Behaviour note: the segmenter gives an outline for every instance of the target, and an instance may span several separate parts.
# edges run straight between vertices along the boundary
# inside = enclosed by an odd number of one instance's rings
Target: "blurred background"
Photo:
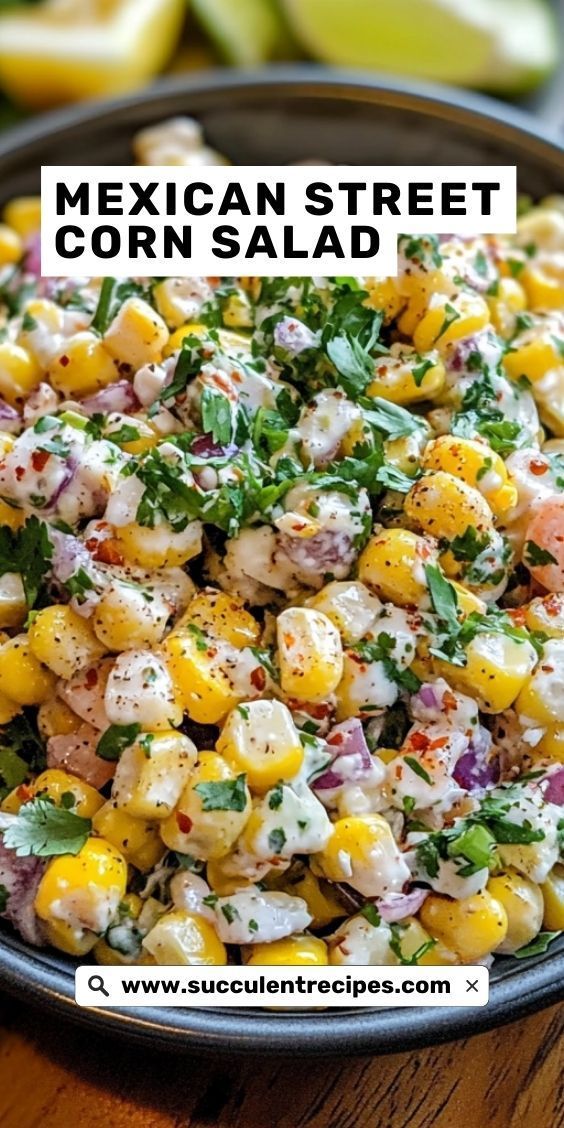
[[[303,60],[361,68],[368,71],[427,79],[484,90],[505,98],[527,99],[543,88],[553,89],[562,61],[562,0],[246,0],[0,0],[0,128],[5,128],[28,114],[87,98],[110,96],[143,87],[162,74],[195,73],[215,66],[248,67]]]

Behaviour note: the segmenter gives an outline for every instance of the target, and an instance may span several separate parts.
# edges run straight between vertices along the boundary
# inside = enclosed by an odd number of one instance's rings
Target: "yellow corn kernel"
[[[404,337],[412,338],[415,329],[427,311],[429,300],[429,295],[423,288],[409,294],[407,304],[402,311],[398,319],[397,325],[399,330]],[[404,279],[402,279],[402,289],[404,285]]]
[[[0,579],[0,629],[17,627],[21,626],[27,615],[27,604],[22,580],[19,573],[5,573]]]
[[[238,649],[259,644],[261,630],[260,625],[252,615],[246,610],[242,601],[222,591],[209,588],[200,592],[192,599],[184,613],[175,625],[175,630],[182,630],[190,624],[194,625],[206,635],[223,640]]]
[[[39,705],[54,693],[55,683],[55,674],[37,659],[30,648],[28,636],[22,633],[0,645],[0,692],[21,705]]]
[[[543,927],[551,931],[559,931],[564,929],[564,865],[558,864],[551,870],[541,888],[544,906]]]
[[[6,525],[14,531],[21,528],[25,520],[25,516],[22,510],[15,507],[0,499],[0,525]],[[3,450],[2,455],[8,452]]]
[[[564,306],[564,276],[559,256],[543,255],[537,257],[534,264],[526,265],[520,275],[520,280],[526,293],[528,306],[532,310],[547,310],[552,309],[561,310]]]
[[[21,712],[22,708],[21,704],[12,700],[4,693],[0,691],[0,725],[6,724]]]
[[[182,347],[184,340],[191,336],[195,336],[200,338],[205,337],[208,333],[208,327],[197,323],[187,323],[176,329],[170,336],[167,344],[164,349],[164,356],[167,357],[171,355]]]
[[[97,933],[90,931],[85,931],[67,923],[66,921],[53,919],[44,922],[43,927],[45,938],[49,945],[71,956],[80,957],[85,955],[92,950],[98,939]]]
[[[427,534],[452,540],[456,536],[464,534],[470,526],[481,533],[489,531],[493,528],[492,511],[479,491],[451,474],[439,470],[427,474],[414,485],[405,497],[404,509],[408,519],[416,524]]]
[[[343,674],[343,653],[339,633],[329,618],[321,612],[308,607],[293,607],[282,611],[277,619],[277,638],[281,688],[287,697],[305,701],[322,701],[336,690]]]
[[[334,833],[323,850],[313,856],[314,871],[334,882],[347,882],[354,888],[368,896],[372,895],[372,882],[377,879],[383,864],[389,860],[390,850],[396,849],[390,826],[380,814],[366,814],[338,819],[334,824]]]
[[[369,632],[382,609],[379,599],[360,581],[331,581],[317,593],[306,601],[306,606],[323,613],[333,624],[345,642],[349,644],[357,642]]]
[[[38,709],[37,719],[39,730],[44,740],[56,735],[67,735],[77,731],[83,722],[69,707],[64,701],[57,697],[52,697],[43,702]]]
[[[490,312],[484,299],[476,294],[461,291],[457,296],[443,299],[437,295],[431,300],[431,304],[415,328],[413,334],[413,341],[416,349],[421,353],[428,351],[436,347],[442,355],[453,342],[478,332],[488,325],[490,318]]]
[[[476,440],[447,435],[443,435],[429,443],[423,455],[422,464],[423,469],[431,471],[443,471],[463,481],[480,492],[486,500],[495,516],[500,518],[517,503],[518,494],[515,486],[510,484],[504,462],[489,446]]]
[[[522,642],[500,633],[484,632],[475,636],[465,647],[467,662],[466,666],[455,666],[442,660],[435,660],[435,671],[444,676],[452,687],[475,698],[483,711],[494,714],[508,709],[519,696],[536,661],[536,652],[528,641]]]
[[[5,205],[2,217],[5,223],[14,230],[23,239],[39,231],[41,223],[41,200],[39,196],[22,196],[14,198]]]
[[[216,747],[236,772],[246,772],[249,787],[260,794],[264,794],[279,781],[293,778],[299,771],[303,763],[304,751],[290,712],[284,704],[275,700],[256,700],[232,710],[225,722]]]
[[[174,685],[177,697],[183,708],[191,718],[199,723],[218,723],[240,700],[226,674],[219,664],[215,646],[211,642],[208,648],[204,648],[202,639],[188,629],[169,634],[162,646],[163,656]]]
[[[174,910],[164,914],[158,921],[143,940],[143,947],[149,951],[158,965],[217,966],[227,964],[227,953],[225,947],[212,926],[205,918],[183,910]]]
[[[227,299],[223,307],[222,315],[224,325],[229,329],[251,329],[253,326],[253,309],[251,303],[247,294],[242,290],[230,295]]]
[[[117,765],[112,791],[112,797],[116,807],[139,819],[160,821],[166,818],[175,807],[196,760],[197,750],[187,737],[171,729],[142,735],[124,750]]]
[[[306,902],[308,910],[312,918],[312,928],[323,928],[332,922],[346,915],[346,910],[335,894],[331,885],[327,882],[320,879],[303,863],[295,863],[290,872],[278,876],[271,882],[269,874],[264,881],[268,888],[275,888],[292,896],[299,896]]]
[[[35,910],[40,919],[48,923],[56,933],[62,932],[54,945],[68,952],[70,947],[62,947],[65,941],[71,943],[73,936],[78,943],[86,939],[85,934],[98,934],[106,930],[126,890],[127,876],[127,867],[123,857],[111,844],[100,838],[90,837],[76,855],[64,855],[54,858],[48,865],[38,887],[34,903]]]
[[[169,329],[176,330],[185,327],[187,312],[194,301],[193,296],[188,297],[186,284],[187,280],[179,278],[166,278],[155,286],[153,290],[153,296],[158,313],[162,317]],[[169,343],[173,343],[171,337]]]
[[[515,330],[517,315],[526,308],[527,300],[524,289],[516,279],[508,277],[499,279],[495,294],[484,296],[490,312],[491,321],[495,330],[504,338],[508,339],[514,334]]]
[[[564,727],[564,698],[563,689],[564,667],[564,639],[553,639],[545,644],[542,658],[534,671],[523,686],[515,704],[515,708],[518,715],[541,726]]]
[[[525,609],[525,623],[529,630],[542,632],[550,638],[564,638],[564,593],[551,593],[550,595],[534,598]]]
[[[125,418],[121,417],[116,424],[106,430],[106,436],[119,445],[120,449],[126,453],[136,455],[142,454],[156,446],[162,436],[143,420],[133,416],[126,416]],[[137,433],[137,437],[125,442],[115,438],[123,425],[133,428]]]
[[[245,963],[249,966],[290,966],[294,965],[305,966],[327,966],[329,962],[327,946],[322,939],[307,935],[295,935],[269,943],[262,943],[249,947]]]
[[[0,268],[17,263],[23,255],[23,246],[21,238],[15,230],[6,224],[0,222]]]
[[[163,351],[169,339],[169,333],[166,325],[162,318],[149,304],[139,297],[130,297],[122,305],[104,335],[103,341],[107,352],[121,364],[129,366],[132,372],[149,363],[158,363],[162,358]]]
[[[503,365],[508,376],[513,380],[517,380],[524,375],[534,385],[543,379],[550,370],[561,367],[562,362],[557,343],[549,332],[534,328],[527,331],[513,341],[512,346],[503,356]]]
[[[227,855],[220,859],[209,859],[206,868],[206,877],[211,889],[220,896],[228,896],[245,887],[254,884],[255,878],[246,878],[233,871],[231,865],[232,855]]]
[[[564,726],[562,727],[548,727],[544,732],[543,736],[529,753],[535,760],[548,758],[564,764]]]
[[[98,336],[89,330],[83,330],[66,339],[51,359],[47,372],[47,378],[55,389],[70,398],[92,394],[115,381],[118,377],[118,371],[113,359]]]
[[[103,966],[127,966],[132,965],[151,966],[155,966],[155,961],[148,951],[136,951],[131,954],[126,954],[110,946],[105,939],[99,939],[92,950],[92,954],[95,962]]]
[[[386,462],[390,463],[409,477],[413,477],[419,469],[421,460],[421,452],[426,440],[425,431],[418,431],[410,435],[384,441],[384,451]]]
[[[152,528],[132,522],[115,530],[115,537],[125,557],[129,562],[150,570],[165,567],[181,566],[200,552],[202,547],[201,527],[198,522],[191,522],[182,532],[176,532],[166,525],[158,525]]]
[[[463,964],[473,963],[499,948],[507,936],[508,928],[507,914],[503,905],[486,890],[464,899],[456,900],[433,893],[428,896],[421,908],[419,916],[422,924],[429,934],[455,953]]]
[[[0,396],[6,400],[11,406],[18,406],[22,399],[26,398],[41,379],[41,370],[31,353],[18,344],[8,340],[0,341]]]
[[[457,596],[458,608],[460,615],[464,618],[473,613],[486,614],[487,608],[487,604],[462,584],[455,580],[451,582]]]
[[[506,872],[492,877],[488,881],[487,890],[496,901],[504,907],[507,916],[508,926],[505,938],[496,950],[503,954],[511,954],[532,941],[541,929],[544,909],[542,891],[538,885],[515,870],[509,869]]]
[[[103,798],[96,789],[79,778],[63,770],[57,769],[47,769],[36,778],[33,784],[33,791],[36,796],[46,796],[59,805],[63,795],[70,794],[74,796],[73,812],[85,818],[91,818],[104,803]]]
[[[161,838],[170,849],[183,853],[191,854],[200,859],[218,859],[227,854],[243,830],[251,812],[251,797],[244,780],[239,780],[224,759],[216,751],[198,753],[198,761],[179,799],[177,808],[161,826]],[[232,798],[237,788],[237,804],[227,799],[224,806],[216,806],[211,787],[205,788],[210,784],[226,784],[232,787]]]
[[[32,654],[59,677],[69,679],[80,669],[97,661],[106,653],[106,649],[97,638],[89,622],[81,616],[68,605],[54,604],[36,613],[28,633],[29,648]]]
[[[112,800],[108,800],[98,809],[93,818],[93,829],[122,853],[127,862],[143,873],[151,871],[159,862],[165,851],[165,847],[160,837],[158,825],[153,822],[137,818],[118,808]]]
[[[396,279],[389,277],[383,278],[366,278],[365,285],[369,295],[364,304],[369,307],[383,312],[386,324],[395,319],[401,310],[405,300],[399,292]]]
[[[381,598],[400,606],[428,606],[428,593],[424,577],[424,564],[436,562],[436,552],[426,539],[408,530],[396,528],[382,530],[373,535],[359,557],[358,566],[359,579],[375,590]]]
[[[427,357],[421,356],[413,350],[404,346],[392,346],[392,353],[376,359],[374,377],[367,389],[367,396],[382,398],[401,405],[434,398],[442,391],[445,381],[444,365],[436,352]]]

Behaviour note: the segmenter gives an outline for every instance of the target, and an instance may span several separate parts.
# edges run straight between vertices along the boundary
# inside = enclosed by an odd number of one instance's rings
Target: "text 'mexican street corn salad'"
[[[401,237],[398,278],[40,278],[37,199],[16,198],[4,209],[0,238],[0,914],[29,942],[108,964],[463,964],[542,954],[564,928],[564,388],[564,201],[554,197],[523,212],[516,237]],[[139,162],[189,164],[214,160],[193,122],[178,120],[146,131],[135,140]]]

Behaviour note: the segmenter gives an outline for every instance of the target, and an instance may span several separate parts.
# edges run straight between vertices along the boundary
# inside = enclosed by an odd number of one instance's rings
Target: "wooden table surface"
[[[564,1124],[564,1007],[554,1008],[493,1032],[433,1049],[378,1058],[346,1058],[326,1060],[239,1059],[227,1056],[216,1060],[173,1055],[124,1045],[70,1025],[62,1025],[47,1015],[0,995],[0,1125],[4,1128],[211,1128],[352,1128],[561,1128]]]

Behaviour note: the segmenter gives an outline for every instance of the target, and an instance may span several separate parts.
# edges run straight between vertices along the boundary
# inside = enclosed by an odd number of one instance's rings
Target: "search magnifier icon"
[[[105,986],[104,981],[101,975],[91,975],[88,980],[88,986],[91,991],[97,991],[103,994],[107,998],[111,997]]]

